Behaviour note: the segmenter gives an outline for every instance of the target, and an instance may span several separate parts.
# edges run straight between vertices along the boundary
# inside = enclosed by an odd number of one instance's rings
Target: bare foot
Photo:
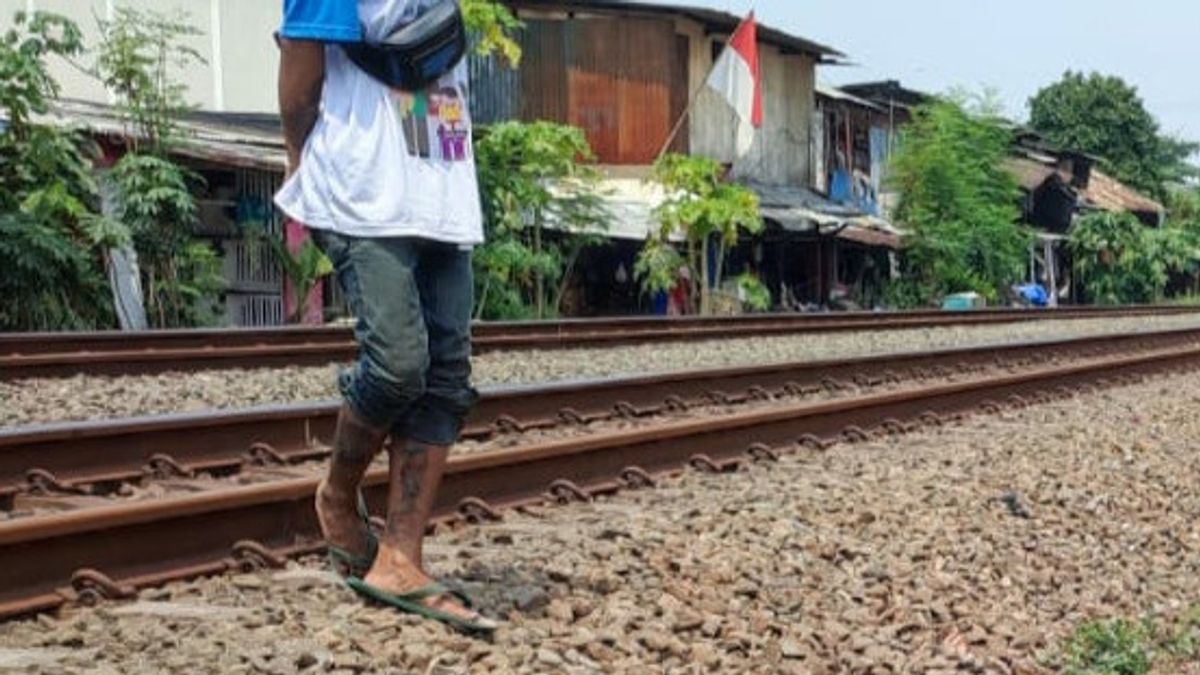
[[[322,481],[316,492],[315,507],[323,534],[328,544],[343,550],[352,555],[361,557],[369,555],[371,547],[369,530],[357,510],[357,492],[347,493],[340,492],[326,481]]]
[[[432,579],[428,576],[406,556],[386,543],[381,543],[373,567],[364,579],[367,584],[382,591],[396,595],[412,592],[433,583]],[[422,601],[426,606],[437,611],[446,613],[477,625],[482,629],[489,630],[495,629],[499,624],[462,605],[455,596],[448,593],[427,598]]]

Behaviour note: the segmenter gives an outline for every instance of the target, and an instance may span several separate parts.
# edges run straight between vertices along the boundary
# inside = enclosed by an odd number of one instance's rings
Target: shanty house
[[[481,125],[506,120],[547,120],[576,125],[585,131],[607,176],[604,188],[615,217],[608,231],[614,244],[589,252],[580,269],[592,276],[580,304],[595,313],[627,311],[640,305],[641,296],[629,281],[633,258],[653,225],[655,190],[644,182],[650,166],[679,124],[669,149],[709,156],[730,165],[732,177],[760,190],[768,233],[730,256],[730,265],[759,269],[779,301],[790,296],[805,304],[824,304],[837,280],[839,242],[858,247],[850,238],[867,230],[882,231],[889,242],[895,237],[867,214],[824,197],[815,152],[816,68],[842,57],[836,49],[763,25],[758,30],[764,100],[764,126],[747,155],[735,158],[735,117],[725,101],[702,85],[741,17],[710,9],[614,0],[507,0],[527,28],[518,34],[524,53],[520,69],[511,70],[493,60],[471,56],[473,116]],[[276,48],[270,36],[279,22],[278,4],[224,0],[0,0],[0,15],[24,8],[63,12],[78,22],[94,44],[96,17],[110,16],[119,5],[185,13],[201,33],[190,44],[206,59],[182,74],[189,96],[203,110],[184,124],[192,167],[202,169],[210,185],[200,197],[203,218],[197,234],[210,237],[229,261],[231,323],[243,324],[273,323],[283,316],[283,292],[278,272],[266,272],[254,259],[256,248],[241,239],[229,226],[251,217],[282,228],[268,197],[282,179],[283,165],[275,109]],[[55,66],[70,103],[61,114],[70,124],[95,125],[98,132],[114,134],[107,92],[63,63]],[[809,250],[814,244],[824,257],[818,264],[788,248]]]
[[[1072,283],[1070,259],[1064,244],[1077,217],[1092,212],[1130,213],[1148,227],[1160,227],[1167,215],[1164,205],[1101,171],[1097,166],[1098,158],[1082,153],[1058,148],[1030,129],[1015,129],[1012,152],[1005,165],[1015,177],[1022,191],[1023,220],[1034,229],[1036,244],[1030,250],[1029,281],[1042,283],[1051,293],[1051,303],[1079,300],[1079,288]]]
[[[816,68],[844,56],[833,48],[764,25],[758,27],[765,124],[746,156],[735,157],[736,117],[726,102],[703,84],[741,17],[705,8],[612,0],[511,0],[507,3],[527,27],[518,37],[524,51],[520,70],[509,70],[490,58],[472,62],[473,105],[477,122],[550,120],[583,128],[607,176],[603,187],[616,218],[609,229],[612,246],[586,252],[589,259],[580,265],[582,304],[597,312],[627,311],[639,302],[639,295],[628,281],[634,257],[654,225],[655,192],[644,185],[652,164],[663,149],[712,157],[730,166],[730,176],[758,191],[768,231],[736,249],[728,259],[732,271],[752,269],[763,278],[781,306],[824,305],[839,282],[839,261],[863,248],[898,246],[897,233],[866,209],[826,198],[821,154],[823,127],[817,123]]]

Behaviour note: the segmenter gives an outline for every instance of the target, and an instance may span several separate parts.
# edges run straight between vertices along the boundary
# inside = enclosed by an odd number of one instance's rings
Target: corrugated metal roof
[[[760,196],[760,211],[763,217],[777,223],[785,229],[793,232],[810,233],[832,236],[873,246],[880,246],[899,249],[903,232],[884,219],[861,212],[852,206],[836,203],[806,188],[795,186],[772,186],[748,182],[748,186]]]
[[[1164,211],[1165,207],[1160,203],[1148,197],[1097,169],[1092,168],[1088,189],[1084,193],[1084,198],[1089,204],[1101,209],[1111,211],[1121,211],[1159,213]]]
[[[818,96],[840,101],[882,112],[886,112],[883,107],[862,98],[853,95],[838,88],[819,83],[815,85],[815,91]]]
[[[1025,190],[1031,192],[1042,186],[1051,178],[1057,176],[1064,186],[1077,193],[1081,206],[1116,212],[1162,213],[1165,209],[1162,204],[1093,167],[1090,171],[1088,186],[1084,191],[1071,185],[1071,176],[1053,164],[1026,157],[1010,157],[1005,159],[1005,166],[1017,179],[1018,184]]]
[[[510,0],[509,4],[518,7],[534,7],[542,9],[566,8],[600,12],[631,12],[636,11],[684,16],[703,24],[712,32],[732,33],[743,18],[727,12],[708,8],[683,5],[671,5],[630,0]],[[845,54],[833,48],[760,23],[758,27],[759,40],[787,51],[809,54],[823,61],[836,61],[838,57],[845,57]]]
[[[282,172],[287,164],[278,115],[200,112],[187,114],[178,126],[183,138],[173,152],[179,156],[236,167]],[[116,137],[127,137],[133,134],[115,108],[102,104],[73,100],[64,100],[55,104],[51,112],[37,121],[64,127],[82,128],[94,134]]]

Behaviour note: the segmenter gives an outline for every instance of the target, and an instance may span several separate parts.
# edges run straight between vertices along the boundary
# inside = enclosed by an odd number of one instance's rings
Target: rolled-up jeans
[[[458,439],[465,418],[478,396],[470,384],[471,362],[470,325],[473,301],[473,281],[470,251],[451,244],[410,237],[352,237],[317,229],[313,236],[335,266],[337,279],[356,318],[354,333],[360,350],[356,363],[340,372],[337,386],[355,413],[377,429],[390,429],[393,439],[432,445],[450,445]]]

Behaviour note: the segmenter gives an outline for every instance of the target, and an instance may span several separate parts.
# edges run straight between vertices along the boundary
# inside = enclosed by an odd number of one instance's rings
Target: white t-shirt
[[[466,246],[483,243],[483,228],[468,106],[468,72],[465,60],[425,92],[414,93],[392,90],[357,68],[337,45],[326,46],[326,70],[320,114],[304,148],[299,169],[276,195],[276,204],[289,216],[310,227],[358,237],[414,236]],[[413,20],[422,4],[431,4],[435,0],[358,0],[358,13],[368,40],[382,39],[389,28]]]

